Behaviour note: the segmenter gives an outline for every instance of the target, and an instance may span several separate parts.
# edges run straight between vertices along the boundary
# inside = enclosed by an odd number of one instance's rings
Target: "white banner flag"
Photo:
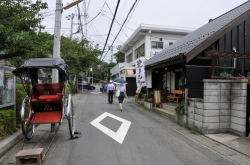
[[[142,59],[140,58],[139,58],[135,60],[136,72],[136,79],[137,87],[141,87],[139,88],[146,86],[145,76],[145,72],[144,63]]]

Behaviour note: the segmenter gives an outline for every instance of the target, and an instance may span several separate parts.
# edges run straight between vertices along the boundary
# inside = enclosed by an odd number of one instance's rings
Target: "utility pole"
[[[74,14],[72,12],[71,17],[71,28],[70,35],[70,39],[72,39],[73,29],[73,24]]]
[[[62,9],[63,3],[62,5],[62,0],[56,0],[56,4],[55,17],[54,34],[54,41],[53,54],[53,58],[60,58],[60,48],[61,32],[61,15]],[[52,83],[57,83],[59,80],[59,78],[57,69],[53,69],[52,72]]]
[[[113,60],[113,46],[109,46],[109,48],[111,51],[111,63]]]
[[[81,0],[75,1],[71,3],[64,7],[63,6],[62,0],[56,0],[55,20],[54,31],[54,41],[53,54],[53,58],[60,58],[60,50],[61,32],[61,14],[63,9],[65,9],[65,10],[83,1]],[[52,69],[52,83],[57,83],[59,81],[58,70],[56,69]]]
[[[64,8],[65,10],[81,2],[82,0],[75,1],[69,4],[65,7],[63,7],[63,5],[62,0],[56,0],[55,20],[54,31],[54,39],[53,54],[53,58],[61,58],[60,55],[60,50],[61,32],[61,14]],[[56,83],[59,82],[59,78],[58,71],[57,69],[52,69],[52,83]],[[53,122],[51,125],[51,132],[54,132],[55,130],[55,125]]]
[[[93,65],[92,63],[90,70],[92,73],[92,86],[93,84]]]
[[[87,24],[86,26],[87,22],[87,15],[88,17],[86,5],[86,0],[84,0],[83,4],[84,2],[84,17],[85,31],[85,38],[87,38]]]

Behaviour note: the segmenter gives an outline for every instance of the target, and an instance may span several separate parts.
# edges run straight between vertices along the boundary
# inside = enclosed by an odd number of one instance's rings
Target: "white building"
[[[125,54],[125,63],[118,63],[115,67],[111,69],[111,78],[121,78],[125,79],[128,83],[127,88],[127,95],[132,96],[135,94],[136,88],[136,80],[134,72],[135,66],[135,60],[141,57],[146,60],[154,56],[163,49],[167,47],[175,42],[179,39],[193,31],[193,30],[182,29],[178,28],[171,28],[163,26],[141,24],[122,46],[121,45],[120,51]],[[146,83],[151,83],[150,81]]]

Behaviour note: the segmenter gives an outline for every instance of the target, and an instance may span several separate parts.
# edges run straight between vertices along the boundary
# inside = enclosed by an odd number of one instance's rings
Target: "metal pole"
[[[74,14],[72,12],[71,17],[71,28],[70,35],[70,39],[72,39],[73,29],[73,24]]]
[[[83,92],[83,84],[84,76],[84,72],[82,75],[82,94]]]
[[[53,54],[53,58],[60,58],[60,48],[61,32],[61,15],[62,9],[63,3],[62,5],[62,0],[56,0],[56,4],[55,17],[54,34],[54,41]],[[57,69],[52,69],[52,83],[55,83],[59,82],[59,78],[58,71]],[[55,132],[55,124],[51,124],[51,132]]]
[[[113,46],[111,46],[111,63],[113,60]]]
[[[91,65],[92,70],[91,68],[92,72],[92,86],[93,84],[93,67]]]
[[[56,4],[55,17],[54,34],[54,41],[53,54],[53,58],[60,58],[60,47],[61,31],[61,15],[62,9],[63,3],[62,5],[62,0],[56,0]],[[57,69],[53,69],[52,72],[52,81],[53,83],[57,83],[58,81],[58,73]]]

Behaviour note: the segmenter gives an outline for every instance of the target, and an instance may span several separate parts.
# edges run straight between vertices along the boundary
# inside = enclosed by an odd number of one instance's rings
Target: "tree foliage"
[[[38,33],[38,29],[41,27],[40,24],[42,18],[38,17],[39,11],[48,8],[47,3],[43,3],[42,1],[37,1],[33,4],[31,0],[0,0],[0,51],[4,51],[6,55],[0,55],[0,59],[6,59],[19,56],[31,56],[35,53],[37,55],[44,56],[48,55],[46,51],[44,51],[43,42],[43,34]]]
[[[81,41],[78,39],[74,39],[72,40],[69,38],[62,36],[61,41],[61,56],[69,66],[69,73],[74,74],[72,75],[77,75],[80,73],[78,72],[83,72],[87,70],[92,66],[94,66],[94,64],[99,63],[98,57],[101,53],[101,52],[96,45],[95,48],[89,41],[85,40]]]
[[[42,17],[45,17],[40,13],[48,8],[47,3],[43,3],[42,1],[36,1],[35,3],[30,0],[7,0],[0,0],[0,51],[4,51],[6,55],[1,55],[0,59],[8,59],[12,65],[17,67],[24,61],[30,58],[38,58],[53,57],[53,52],[54,36],[48,33],[40,32],[41,28],[44,28],[41,24]],[[88,72],[90,67],[93,66],[93,67],[100,64],[104,66],[98,58],[101,53],[102,52],[98,49],[98,45],[92,45],[92,42],[85,39],[83,40],[77,39],[70,39],[69,37],[61,36],[61,40],[60,55],[65,61],[68,65],[70,75],[78,75],[79,77],[79,72]],[[96,72],[99,73],[99,72],[96,68]]]
[[[114,56],[116,59],[117,63],[120,63],[125,62],[125,54],[119,51],[118,52],[114,54]]]

